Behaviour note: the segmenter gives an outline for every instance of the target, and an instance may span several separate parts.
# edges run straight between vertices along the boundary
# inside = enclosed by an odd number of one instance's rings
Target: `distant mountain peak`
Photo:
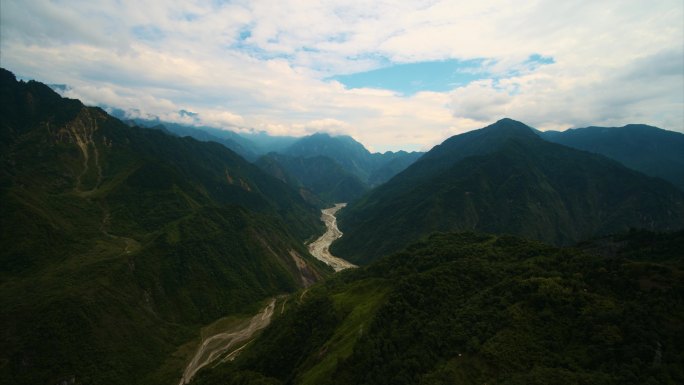
[[[352,136],[341,134],[333,134],[326,132],[316,132],[312,134],[299,139],[307,139],[326,140],[341,141],[349,143],[354,143],[352,144],[363,146],[360,142],[356,141]]]
[[[309,136],[314,137],[324,137],[329,138],[333,136],[326,132],[316,132],[312,134]]]
[[[494,123],[495,124],[505,124],[512,123],[520,125],[526,126],[525,124],[519,121],[506,117],[504,118],[503,118]]]
[[[535,136],[534,129],[527,125],[519,121],[514,120],[509,118],[503,118],[492,124],[482,129],[484,131],[493,131],[511,133],[516,133]]]
[[[455,162],[469,156],[480,155],[486,154],[496,150],[511,140],[520,140],[528,142],[541,140],[534,129],[521,122],[508,118],[504,118],[490,125],[480,129],[474,130],[458,135],[454,135],[435,147],[423,156],[422,161],[427,161],[431,159],[441,159],[441,161],[434,163],[426,168],[415,174],[418,178],[422,178],[445,167],[448,167]],[[422,162],[416,163],[425,165],[428,163]]]

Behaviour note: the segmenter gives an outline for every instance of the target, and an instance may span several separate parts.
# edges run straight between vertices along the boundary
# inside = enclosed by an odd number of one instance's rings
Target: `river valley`
[[[200,369],[219,360],[226,361],[233,360],[251,340],[255,333],[269,325],[274,312],[276,299],[272,299],[268,305],[250,319],[236,325],[232,328],[211,336],[203,340],[192,359],[185,369],[179,385],[187,384]],[[332,207],[321,210],[321,220],[325,223],[327,230],[323,235],[307,246],[312,255],[330,266],[337,272],[349,268],[358,267],[347,261],[332,255],[329,250],[331,243],[343,236],[342,232],[338,229],[335,214],[347,204],[339,203]],[[284,310],[286,299],[282,303],[281,314]]]
[[[323,220],[326,226],[327,230],[324,234],[308,246],[310,254],[322,261],[330,266],[337,272],[349,268],[353,268],[357,266],[345,260],[332,255],[329,250],[330,245],[336,240],[342,237],[343,233],[338,229],[335,215],[338,211],[346,206],[346,203],[338,203],[333,207],[322,210],[321,220]]]

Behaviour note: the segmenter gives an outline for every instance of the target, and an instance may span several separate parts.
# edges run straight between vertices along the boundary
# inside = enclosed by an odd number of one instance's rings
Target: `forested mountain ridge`
[[[317,202],[318,205],[332,202],[351,201],[357,198],[370,188],[382,184],[417,160],[424,153],[403,151],[379,153],[371,153],[360,143],[349,136],[332,136],[326,133],[317,133],[303,137],[271,136],[265,133],[241,133],[203,126],[197,127],[157,120],[127,119],[124,111],[107,107],[131,126],[137,125],[160,130],[174,135],[191,137],[201,141],[213,141],[221,144],[234,151],[273,175],[289,184],[310,202]],[[282,178],[282,172],[286,168],[291,178]],[[314,173],[322,178],[316,181],[312,180]],[[331,172],[326,174],[323,169]]]
[[[371,153],[360,143],[349,136],[332,136],[326,133],[317,133],[299,139],[280,152],[286,155],[305,158],[319,156],[329,157],[339,164],[348,172],[356,176],[370,187],[375,187],[385,182],[417,160],[423,154],[419,152],[407,152],[403,151],[379,153]]]
[[[433,234],[399,252],[359,269],[347,271],[311,288],[233,362],[200,373],[193,385],[277,384],[378,384],[405,385],[502,383],[509,384],[676,384],[684,381],[681,346],[684,342],[684,308],[681,249],[684,233],[660,234],[634,232],[584,243],[580,249],[561,249],[513,237],[465,233]]]
[[[149,121],[145,121],[146,125],[138,124],[142,121],[138,119],[130,121],[133,124],[141,127],[158,128],[165,130],[174,135],[182,137],[189,136],[201,141],[213,141],[222,144],[247,160],[251,162],[258,158],[257,154],[258,150],[255,145],[241,136],[231,131],[214,129],[207,127],[194,127],[173,123],[166,122],[153,125]]]
[[[176,381],[186,358],[172,355],[179,346],[195,338],[199,327],[225,315],[251,311],[265,298],[306,286],[329,273],[329,269],[309,256],[302,242],[322,232],[318,209],[304,202],[295,191],[221,145],[165,135],[162,131],[129,127],[97,108],[86,107],[77,100],[64,99],[40,82],[21,82],[3,68],[0,72],[0,240],[0,327],[1,331],[0,377],[15,384],[56,383],[64,380],[79,383],[167,383]]]
[[[303,198],[311,199],[315,196],[320,206],[329,207],[338,202],[350,202],[355,200],[368,190],[368,186],[357,177],[346,170],[331,158],[324,156],[300,157],[289,156],[276,153],[269,153],[254,163],[264,171],[298,189]]]
[[[313,136],[291,144],[305,155],[271,155],[260,160],[272,177],[223,145],[168,135],[162,130],[130,127],[100,110],[60,96],[41,83],[19,81],[10,72],[0,69],[0,378],[8,383],[141,384],[177,383],[202,326],[228,315],[251,315],[269,298],[280,296],[273,324],[261,337],[238,349],[237,360],[202,371],[193,381],[198,384],[362,384],[540,383],[681,383],[681,355],[684,303],[682,299],[682,233],[637,232],[585,242],[569,250],[503,234],[510,233],[564,245],[636,227],[658,230],[681,230],[684,220],[684,193],[664,180],[645,176],[603,156],[544,141],[527,126],[507,118],[485,128],[450,138],[411,165],[417,153],[371,154],[350,137]],[[323,232],[317,205],[358,196],[367,183],[400,172],[341,212],[340,225],[345,236],[332,252],[369,266],[341,273],[318,285],[332,271],[310,255],[303,244]],[[332,154],[364,174],[364,182],[343,166]]]
[[[345,236],[333,245],[333,252],[356,263],[366,262],[392,251],[397,251],[410,242],[435,231],[462,231],[467,230],[513,234],[558,244],[569,244],[592,237],[626,230],[633,227],[657,230],[675,230],[684,227],[684,193],[663,180],[646,176],[605,157],[577,150],[543,140],[524,124],[504,118],[493,125],[450,138],[424,155],[421,159],[341,212],[339,218],[339,225]]]
[[[572,129],[560,132],[556,131],[548,131],[538,133],[546,140],[582,150],[601,154],[618,161],[627,166],[651,176],[661,177],[684,191],[684,134],[641,124],[631,124],[621,127],[591,127]]]

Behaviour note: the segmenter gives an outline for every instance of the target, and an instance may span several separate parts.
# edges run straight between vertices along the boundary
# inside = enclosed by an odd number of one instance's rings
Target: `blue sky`
[[[393,64],[388,62],[387,66],[367,71],[349,74],[332,76],[329,79],[338,81],[348,88],[370,88],[390,90],[406,96],[412,95],[422,91],[447,92],[456,88],[465,86],[477,80],[494,79],[513,76],[513,71],[503,74],[491,74],[486,67],[495,60],[477,59],[464,60],[452,59],[435,61],[427,61],[411,63]],[[526,69],[535,69],[542,65],[554,64],[553,58],[536,54],[529,56],[523,64]]]
[[[481,67],[484,60],[476,59],[463,61],[455,59],[448,60],[419,62],[391,65],[373,70],[350,74],[333,76],[329,78],[340,82],[349,88],[372,88],[392,90],[404,95],[412,95],[421,91],[446,92],[456,87],[466,85],[475,80],[487,78],[489,74]]]
[[[350,135],[374,150],[427,149],[450,136],[481,127],[503,117],[511,117],[543,130],[599,125],[614,126],[641,122],[676,131],[684,131],[684,3],[679,0],[648,2],[636,0],[571,1],[533,0],[529,1],[497,0],[478,1],[426,0],[396,2],[283,0],[276,2],[240,0],[226,1],[142,0],[138,1],[34,0],[2,0],[0,16],[0,64],[23,78],[68,86],[60,92],[93,105],[107,105],[125,110],[133,117],[154,117],[175,122],[211,126],[238,131],[264,131],[278,135],[304,135],[319,131]]]

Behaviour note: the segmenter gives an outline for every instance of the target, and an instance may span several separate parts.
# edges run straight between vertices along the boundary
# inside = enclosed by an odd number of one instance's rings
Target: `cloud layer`
[[[450,1],[378,2],[356,1],[160,1],[4,0],[0,5],[0,64],[23,77],[70,85],[66,94],[92,104],[103,104],[175,121],[189,121],[181,110],[196,112],[200,123],[235,130],[261,129],[273,134],[301,135],[321,130],[349,134],[375,150],[398,149],[425,149],[454,134],[480,127],[506,115],[542,129],[560,129],[590,125],[619,125],[641,122],[684,132],[684,4],[680,0],[651,2],[635,1]],[[406,95],[384,89],[346,88],[332,78],[400,64],[452,59],[477,62],[487,76],[442,92],[425,91]],[[545,64],[528,60],[533,54],[553,60]]]

